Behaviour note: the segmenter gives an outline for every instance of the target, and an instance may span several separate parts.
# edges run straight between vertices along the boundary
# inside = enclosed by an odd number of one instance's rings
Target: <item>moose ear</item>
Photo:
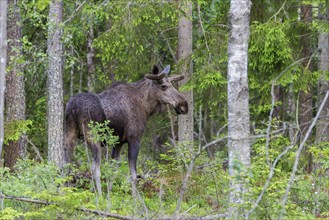
[[[176,75],[178,76],[173,76],[168,78],[169,81],[172,82],[176,82],[184,79],[185,78],[184,75]]]
[[[168,75],[170,71],[170,65],[169,65],[160,73],[163,74]]]
[[[162,79],[168,75],[170,71],[170,65],[169,65],[159,74],[158,75],[159,70],[157,66],[155,64],[152,71],[152,74],[147,74],[146,73],[145,78],[158,81]]]
[[[158,75],[157,74],[159,73],[159,69],[157,65],[154,65],[152,70],[152,74]]]

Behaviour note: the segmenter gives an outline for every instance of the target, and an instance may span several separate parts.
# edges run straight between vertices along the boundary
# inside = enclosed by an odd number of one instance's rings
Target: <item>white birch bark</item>
[[[7,0],[1,0],[0,3],[0,159],[1,159],[3,143],[4,141],[4,97],[6,84],[5,83],[6,68],[7,60]]]
[[[239,207],[244,201],[244,195],[247,189],[243,178],[239,180],[235,177],[241,172],[245,171],[250,165],[250,142],[249,138],[250,134],[249,103],[248,76],[247,72],[248,58],[249,26],[249,19],[251,4],[250,0],[231,0],[229,19],[230,30],[228,44],[228,129],[229,173],[232,178],[230,184],[232,190],[230,197],[229,219],[238,219],[242,213]]]
[[[95,51],[92,45],[94,38],[94,27],[91,21],[90,20],[90,25],[87,40],[87,81],[88,91],[93,92],[94,92],[95,80],[95,66],[94,62],[95,56]]]
[[[48,95],[47,106],[48,128],[48,160],[56,163],[60,167],[62,167],[64,163],[63,136],[63,117],[64,113],[63,102],[63,88],[62,69],[63,61],[62,63],[63,52],[61,40],[62,32],[61,24],[62,20],[62,0],[52,0],[50,4],[49,18],[48,37],[48,57],[49,63],[48,72],[47,89]]]
[[[192,52],[192,7],[192,1],[180,1],[180,6],[181,10],[186,11],[186,16],[180,17],[178,27],[178,58],[182,63],[181,74],[185,75],[185,79],[179,82],[179,86],[183,85],[191,78],[193,70],[192,62],[191,58]],[[188,114],[184,115],[179,115],[178,120],[178,141],[187,143],[186,142],[190,143],[193,142],[193,122],[194,124],[193,115],[193,90],[183,92],[188,102],[189,110]]]

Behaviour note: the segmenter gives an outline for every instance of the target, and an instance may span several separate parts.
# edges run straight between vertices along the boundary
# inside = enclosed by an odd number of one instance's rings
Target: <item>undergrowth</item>
[[[140,199],[132,197],[128,166],[126,158],[122,157],[120,161],[104,160],[101,167],[103,196],[99,197],[95,192],[86,149],[84,145],[79,145],[76,150],[74,163],[60,171],[54,164],[42,163],[27,159],[18,162],[13,173],[6,168],[0,168],[0,187],[2,195],[6,197],[0,200],[0,219],[98,219],[103,217],[94,213],[86,212],[80,209],[95,210],[139,218],[146,219],[146,213]],[[160,155],[160,160],[156,161],[149,160],[143,165],[139,164],[138,171],[144,178],[139,180],[138,185],[139,192],[148,210],[148,217],[154,219],[168,217],[172,217],[176,207],[183,180],[187,170],[188,158],[193,152],[185,152],[184,148],[177,146],[165,154]],[[222,166],[227,157],[221,151],[211,161],[205,152],[197,158],[192,175],[189,180],[187,190],[180,208],[180,216],[185,218],[210,215],[227,212],[229,205],[229,184],[230,178],[227,170]],[[307,151],[313,156],[314,172],[308,173],[304,170],[302,162],[288,197],[288,201],[285,208],[285,219],[309,219],[324,218],[329,216],[329,192],[328,168],[329,148],[327,144],[320,146],[309,146]],[[281,203],[291,172],[297,146],[296,146],[283,156],[275,168],[275,173],[256,210],[250,215],[251,219],[276,219],[281,211]],[[265,158],[265,139],[260,139],[253,144],[252,165],[248,173],[241,174],[241,178],[247,178],[249,182],[247,197],[243,207],[246,211],[250,210],[263,188],[269,174],[269,167]],[[290,142],[284,137],[277,137],[272,139],[269,149],[269,158],[271,164]],[[16,201],[14,197],[24,198],[32,201]],[[32,202],[33,200],[42,201],[48,204],[37,204]]]

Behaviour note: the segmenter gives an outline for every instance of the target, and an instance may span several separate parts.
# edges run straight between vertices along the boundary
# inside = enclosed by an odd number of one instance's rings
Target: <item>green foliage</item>
[[[20,213],[14,209],[10,207],[6,207],[5,209],[1,211],[0,216],[2,219],[13,220],[17,218],[21,217],[21,213]]]
[[[285,215],[287,219],[314,218],[314,210],[317,210],[317,213],[321,215],[326,213],[328,205],[328,195],[325,195],[324,189],[328,187],[329,182],[322,176],[316,173],[314,174],[307,174],[303,172],[303,168],[301,166],[295,178],[292,189],[289,194],[288,200],[286,206],[286,211]],[[281,202],[285,192],[295,158],[295,151],[297,150],[297,146],[295,146],[283,156],[275,167],[275,173],[259,205],[251,216],[251,218],[269,219],[276,218],[281,211]],[[255,143],[253,145],[251,172],[251,176],[248,177],[249,183],[249,194],[251,201],[255,201],[262,190],[268,177],[270,170],[270,168],[266,160],[265,137],[264,139],[260,139]],[[269,163],[273,164],[274,160],[278,157],[280,153],[291,144],[288,138],[281,136],[276,137],[271,137],[268,153]],[[324,161],[320,158],[327,155],[327,147],[323,148],[314,147],[309,148],[318,166],[315,171],[317,172],[325,169],[325,165],[317,162],[319,161]]]
[[[284,20],[273,18],[264,23],[254,21],[251,26],[250,42],[249,47],[249,83],[251,103],[250,104],[251,108],[250,111],[252,116],[257,120],[268,117],[268,113],[271,108],[271,90],[272,82],[274,81],[276,89],[282,88],[285,95],[288,91],[297,94],[299,91],[312,92],[313,86],[317,84],[320,74],[318,71],[310,71],[311,62],[314,62],[314,55],[310,57],[303,57],[301,46],[303,35],[309,35],[313,34],[313,29],[303,23],[294,19]],[[276,107],[284,106],[283,99],[275,103]],[[307,43],[311,45],[314,43],[307,39]]]
[[[182,204],[182,210],[189,210],[189,214],[193,216],[201,216],[213,211],[219,212],[223,212],[227,206],[229,189],[228,191],[228,185],[229,181],[228,174],[222,167],[223,158],[218,154],[213,161],[209,161],[205,153],[200,156],[196,162],[194,170],[188,184],[187,192],[185,192],[185,198]],[[182,182],[185,177],[187,170],[186,170],[192,156],[190,150],[183,145],[173,147],[167,154],[160,154],[161,161],[147,161],[146,167],[152,171],[157,170],[158,174],[142,182],[144,188],[149,188],[149,190],[144,192],[146,197],[149,198],[149,204],[156,202],[157,192],[153,192],[155,186],[163,196],[162,206],[165,211],[172,214],[175,211],[177,199],[182,186]],[[151,180],[152,185],[149,184]],[[153,205],[156,207],[157,203]]]
[[[250,76],[250,89],[257,89],[258,92],[262,93],[266,92],[268,94],[271,84],[271,80],[278,76],[281,72],[291,64],[292,58],[292,49],[290,45],[290,39],[287,35],[287,29],[290,27],[288,23],[283,23],[274,21],[270,21],[266,23],[261,23],[255,22],[251,27],[251,32],[249,52],[249,66],[252,73]],[[289,81],[283,81],[284,85],[291,83],[293,78],[288,78]],[[290,70],[285,73],[285,74],[290,76],[291,74]]]
[[[53,164],[36,163],[30,160],[25,160],[19,162],[16,166],[16,172],[12,173],[6,168],[0,168],[1,183],[0,184],[1,192],[7,195],[21,197],[25,197],[48,202],[53,204],[48,206],[42,205],[36,205],[32,203],[26,203],[13,200],[5,199],[4,205],[4,209],[0,211],[0,219],[15,219],[19,217],[30,219],[40,218],[45,219],[50,219],[56,216],[72,216],[76,215],[76,208],[83,207],[94,208],[93,194],[88,191],[83,191],[73,188],[66,188],[63,184],[70,178],[60,174],[58,168]]]
[[[46,127],[46,87],[47,73],[46,69],[48,61],[46,52],[47,44],[47,24],[48,12],[47,7],[50,1],[46,0],[24,0],[20,1],[19,0],[22,31],[22,41],[21,39],[23,53],[24,67],[25,90],[26,98],[26,113],[28,120],[32,121],[33,125],[28,132],[29,138],[36,146],[38,146],[41,152],[48,152],[45,148],[47,140]]]
[[[134,211],[139,205],[131,196],[131,186],[129,180],[129,170],[127,162],[122,162],[117,164],[112,161],[102,164],[102,176],[103,188],[107,188],[108,184],[112,183],[112,191],[107,193],[106,197],[98,197],[89,190],[94,184],[80,185],[72,182],[83,169],[81,165],[71,165],[71,176],[66,176],[61,173],[55,165],[51,164],[36,163],[30,160],[21,161],[17,164],[15,173],[10,173],[7,168],[0,168],[1,184],[1,191],[6,195],[29,198],[47,202],[51,205],[39,205],[31,203],[5,199],[3,208],[0,212],[0,218],[4,218],[13,219],[19,217],[30,219],[40,218],[45,219],[50,219],[56,216],[60,216],[65,219],[72,218],[88,218],[89,214],[76,210],[83,207],[91,209],[106,210],[124,215],[133,215]],[[187,195],[186,200],[182,205],[183,211],[195,207],[188,212],[192,215],[205,215],[213,209],[218,209],[224,205],[225,197],[223,193],[228,184],[227,173],[221,169],[217,160],[209,164],[205,156],[197,165],[197,170],[193,175],[189,184],[189,192]],[[170,170],[169,168],[174,166],[168,164],[168,168],[162,170],[158,175],[153,172],[159,169],[159,165],[164,168],[164,164],[155,163],[149,171],[153,173],[153,176],[139,182],[138,185],[140,192],[150,212],[156,214],[160,210],[163,214],[170,215],[174,212],[177,196],[184,173],[179,170]],[[80,179],[90,180],[90,171],[86,170],[89,174],[84,176],[79,176]],[[67,183],[69,183],[69,187],[66,187]],[[221,179],[220,183],[217,179]],[[173,164],[177,162],[172,161]]]
[[[91,121],[88,125],[89,129],[90,127],[90,132],[92,136],[94,142],[100,142],[106,144],[107,146],[111,146],[113,147],[118,143],[119,137],[114,135],[114,129],[110,128],[109,123],[110,125],[110,121],[108,120],[106,120],[102,123]]]
[[[111,24],[108,30],[104,32],[95,39],[93,45],[97,50],[97,57],[101,59],[103,63],[110,64],[115,60],[115,72],[120,74],[116,74],[117,79],[122,79],[135,80],[140,78],[140,74],[149,72],[153,64],[157,63],[160,59],[160,55],[153,56],[169,50],[163,46],[165,41],[171,34],[172,24],[177,22],[177,16],[174,5],[169,3],[157,1],[148,3],[136,1],[133,3],[126,1],[120,1],[109,4],[107,8]]]
[[[47,137],[46,120],[47,116],[46,111],[47,113],[46,106],[46,96],[41,96],[38,100],[36,96],[33,100],[36,102],[32,103],[32,100],[26,104],[30,105],[27,107],[31,107],[31,111],[33,108],[33,114],[30,115],[30,119],[33,123],[33,125],[29,131],[28,134],[30,138],[31,136],[31,140],[35,145],[40,146],[40,149],[47,153],[47,149],[41,148],[46,146],[47,140],[45,137]],[[28,113],[30,112],[29,110]]]
[[[33,0],[35,1],[30,1],[29,6],[30,7],[36,7],[41,11],[45,10],[49,5],[51,1],[52,0]]]
[[[197,108],[199,105],[206,106],[213,112],[217,111],[218,105],[224,102],[226,95],[225,91],[226,89],[226,80],[222,73],[213,66],[215,65],[208,65],[198,71],[194,72],[190,86],[187,85],[185,88],[189,89],[193,89],[197,94],[196,103],[195,103]],[[204,99],[204,96],[210,97],[208,99]]]
[[[197,1],[192,14],[193,24],[195,28],[193,32],[193,53],[191,58],[193,62],[193,74],[190,81],[181,89],[193,89],[195,110],[202,106],[202,111],[207,115],[209,120],[214,120],[219,122],[215,124],[221,125],[226,123],[226,108],[227,98],[226,90],[227,54],[228,30],[227,25],[228,19],[227,15],[229,10],[230,1],[204,1]],[[211,136],[212,131],[205,131],[206,136]],[[182,60],[178,64],[177,69],[180,69]],[[208,123],[206,120],[204,124]]]
[[[50,205],[41,205],[5,199],[3,208],[0,212],[0,218],[13,219],[20,217],[30,219],[40,218],[47,219],[59,216],[64,219],[73,218],[87,218],[91,215],[77,210],[82,207],[91,209],[106,210],[112,213],[133,216],[138,216],[135,209],[142,209],[139,203],[131,195],[131,186],[129,180],[129,167],[127,161],[105,161],[101,167],[103,188],[105,193],[104,197],[97,197],[92,191],[94,186],[91,179],[90,164],[87,159],[85,147],[80,145],[77,154],[79,161],[69,167],[71,171],[69,176],[64,175],[54,164],[37,163],[30,160],[21,161],[17,164],[15,173],[11,173],[7,168],[0,168],[1,180],[0,184],[1,192],[7,195],[30,198],[36,200],[47,201]],[[152,215],[171,216],[175,209],[182,182],[187,172],[186,167],[194,153],[183,145],[173,146],[168,154],[162,154],[160,161],[148,160],[143,166],[143,170],[138,167],[138,172],[144,174],[146,178],[138,181],[138,188],[144,201]],[[211,161],[204,151],[195,162],[194,170],[191,175],[181,208],[183,212],[187,211],[186,216],[202,216],[213,212],[218,213],[225,213],[228,209],[230,188],[229,184],[230,178],[227,171],[222,166],[227,156],[219,152]],[[313,174],[303,174],[302,169],[298,172],[287,202],[285,215],[286,219],[305,218],[314,218],[314,209],[319,216],[325,216],[328,205],[328,198],[327,191],[329,183],[325,173],[327,169],[328,145],[309,147],[317,167],[317,172]],[[264,219],[277,217],[281,210],[280,202],[284,194],[294,160],[296,147],[283,156],[275,168],[275,173],[259,205],[252,214],[250,218]],[[259,139],[253,144],[252,165],[248,172],[244,172],[237,161],[236,165],[241,171],[235,179],[248,179],[248,187],[247,202],[241,205],[247,210],[262,190],[269,174],[269,168],[265,158],[265,139]],[[272,137],[269,148],[269,158],[270,164],[290,144],[289,140],[281,136]],[[111,185],[111,191],[105,190]]]
[[[185,9],[179,10],[176,2],[159,0],[151,1],[140,0],[102,1],[76,1],[64,0],[63,24],[65,100],[69,97],[69,86],[73,81],[73,93],[86,90],[87,84],[86,67],[87,41],[90,28],[94,30],[93,46],[96,50],[96,91],[100,91],[114,80],[135,81],[150,71],[153,64],[173,64],[177,45],[177,26],[179,17],[185,13]],[[141,216],[141,204],[132,198],[129,177],[129,167],[126,159],[115,161],[109,160],[109,152],[118,139],[106,123],[90,123],[93,140],[106,143],[106,160],[101,163],[102,187],[106,196],[98,197],[92,193],[94,186],[90,170],[90,154],[83,144],[76,148],[74,164],[69,165],[70,175],[66,176],[52,164],[37,163],[27,159],[18,163],[15,172],[0,167],[0,190],[9,195],[38,199],[56,203],[48,206],[38,205],[5,199],[0,215],[0,219],[78,219],[97,218],[96,216],[76,211],[80,207],[104,210],[125,215]],[[290,86],[295,93],[313,90],[323,72],[305,69],[300,60],[303,56],[301,38],[307,34],[315,52],[317,31],[328,32],[328,22],[316,19],[314,13],[312,25],[305,25],[298,20],[297,5],[310,3],[317,7],[326,0],[312,1],[287,0],[267,1],[255,0],[252,5],[249,53],[250,110],[256,133],[263,133],[271,106],[270,91],[272,81],[278,77],[276,85],[282,87],[285,93]],[[226,86],[229,0],[216,1],[198,0],[193,4],[193,54],[173,65],[173,73],[179,73],[184,62],[193,60],[193,77],[181,90],[193,89],[195,109],[201,109],[204,139],[211,141],[219,126],[227,123],[226,112],[227,93]],[[24,64],[24,70],[28,120],[6,124],[6,143],[11,140],[15,141],[25,132],[45,156],[47,151],[46,116],[47,44],[48,12],[49,0],[21,0],[20,4],[22,21],[22,37],[23,56],[12,59],[12,63]],[[169,131],[169,118],[159,117],[153,120],[144,138],[139,158],[138,173],[144,175],[145,179],[139,181],[138,188],[153,218],[172,215],[177,205],[177,200],[188,165],[197,151],[196,147],[180,143],[174,147],[164,143]],[[229,206],[230,178],[223,165],[227,159],[227,148],[222,144],[213,148],[214,157],[210,159],[204,152],[198,158],[191,176],[181,209],[187,217],[226,212]],[[328,216],[328,142],[307,147],[315,166],[314,173],[306,173],[301,164],[296,175],[296,179],[289,195],[285,215],[285,219],[301,219]],[[296,145],[280,161],[275,168],[275,174],[259,206],[251,216],[255,219],[276,219],[280,210],[280,203],[290,176],[295,157]],[[234,168],[239,171],[236,180],[249,179],[248,202],[241,205],[247,210],[260,193],[269,175],[269,167],[266,159],[265,138],[254,140],[251,167],[246,173],[238,160],[234,162]],[[270,164],[291,143],[285,136],[271,136],[268,157]],[[281,128],[281,121],[274,121],[271,128]],[[285,106],[284,99],[275,103],[276,107]],[[154,142],[159,137],[161,143],[156,148]],[[315,55],[310,61],[317,59]]]
[[[325,173],[329,168],[329,160],[328,162],[329,154],[329,143],[327,142],[323,142],[319,144],[314,146],[312,146],[307,150],[313,155],[314,163],[315,163],[320,166],[317,168],[321,168],[322,169],[317,169],[318,173],[324,175]]]
[[[19,140],[22,136],[22,135],[28,133],[26,132],[30,131],[32,125],[32,121],[30,120],[15,120],[17,121],[6,122],[4,128],[5,131],[4,144],[8,144],[11,141],[15,142]]]

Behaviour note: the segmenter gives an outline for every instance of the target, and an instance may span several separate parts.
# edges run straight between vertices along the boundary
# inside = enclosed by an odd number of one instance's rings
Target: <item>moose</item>
[[[103,122],[109,120],[109,126],[119,138],[118,144],[113,148],[111,157],[114,159],[119,159],[121,147],[126,143],[128,144],[128,160],[132,183],[133,191],[137,180],[136,164],[139,151],[141,138],[146,126],[147,121],[152,114],[163,111],[168,104],[174,108],[177,114],[188,114],[188,102],[180,92],[176,90],[172,83],[181,80],[185,77],[181,75],[169,77],[170,67],[169,65],[160,73],[159,68],[154,64],[152,72],[145,75],[143,79],[132,83],[116,83],[111,86],[99,94],[89,93],[91,92],[80,93],[70,98],[66,106],[65,117],[65,140],[64,147],[66,163],[70,163],[78,137],[82,137],[87,144],[92,154],[92,162],[91,171],[96,183],[97,192],[101,194],[100,168],[101,154],[101,143],[95,143],[92,139],[88,125],[90,121],[99,122]]]

